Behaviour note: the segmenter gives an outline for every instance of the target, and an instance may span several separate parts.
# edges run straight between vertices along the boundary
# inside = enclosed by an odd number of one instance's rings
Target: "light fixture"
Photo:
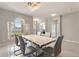
[[[41,5],[40,2],[27,2],[27,6],[33,11],[37,10]]]
[[[37,21],[39,21],[39,19],[37,18],[32,19],[36,22]]]
[[[52,13],[54,14],[51,14],[51,16],[56,16],[56,13]]]

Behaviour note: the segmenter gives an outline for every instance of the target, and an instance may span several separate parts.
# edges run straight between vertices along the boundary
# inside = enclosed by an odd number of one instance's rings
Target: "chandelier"
[[[32,11],[34,11],[38,9],[41,5],[40,6],[40,2],[28,2],[27,5]]]

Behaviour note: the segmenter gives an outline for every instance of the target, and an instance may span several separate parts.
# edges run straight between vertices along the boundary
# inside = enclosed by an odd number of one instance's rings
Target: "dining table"
[[[33,34],[29,35],[22,35],[23,38],[27,39],[37,45],[41,48],[43,47],[56,41],[56,39],[54,38],[42,36]]]

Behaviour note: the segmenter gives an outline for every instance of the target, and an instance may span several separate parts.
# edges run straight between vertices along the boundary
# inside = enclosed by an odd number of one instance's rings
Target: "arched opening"
[[[18,35],[22,34],[23,33],[24,23],[24,19],[20,18],[16,18],[14,21],[14,33]]]
[[[14,34],[19,35],[23,34],[24,30],[25,22],[23,18],[17,17],[19,18],[15,18],[13,21],[9,21],[8,24],[8,39],[11,40],[14,35]]]

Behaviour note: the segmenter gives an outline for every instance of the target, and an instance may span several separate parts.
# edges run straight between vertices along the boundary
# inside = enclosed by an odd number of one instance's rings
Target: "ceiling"
[[[46,18],[51,17],[52,12],[53,13],[56,13],[58,15],[62,15],[70,13],[79,11],[79,3],[77,2],[41,2],[41,7],[38,9],[34,11],[32,11],[26,6],[26,2],[0,2],[0,8],[6,9],[12,11],[22,13],[28,15],[29,15],[40,18]]]

